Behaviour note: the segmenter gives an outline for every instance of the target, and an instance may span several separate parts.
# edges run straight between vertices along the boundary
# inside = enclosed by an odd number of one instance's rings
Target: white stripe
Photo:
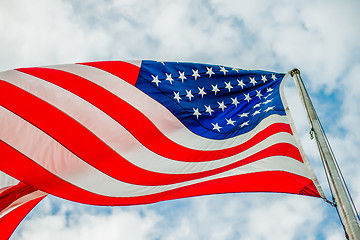
[[[251,138],[255,133],[260,131],[272,123],[276,122],[287,123],[287,117],[285,116],[272,115],[263,120],[255,129],[245,134],[231,138],[222,140],[213,140],[205,138],[195,134],[184,127],[182,123],[165,107],[135,87],[113,75],[100,69],[88,66],[75,64],[70,64],[68,65],[62,65],[52,66],[48,68],[61,70],[75,74],[88,80],[102,87],[125,101],[143,113],[147,118],[151,120],[154,124],[166,137],[179,144],[189,148],[201,150],[213,150],[224,149],[236,146]]]
[[[0,138],[8,144],[16,149],[43,167],[50,170],[54,174],[60,178],[78,187],[94,193],[106,196],[123,197],[130,197],[139,196],[157,193],[168,190],[175,189],[179,187],[186,186],[208,180],[217,179],[223,177],[248,173],[256,172],[277,170],[290,172],[301,176],[308,177],[308,172],[302,163],[293,159],[285,157],[271,157],[222,173],[200,179],[174,184],[159,186],[143,186],[125,183],[110,177],[87,164],[63,147],[58,143],[35,127],[15,115],[3,107],[0,107],[0,125],[5,127],[0,128]],[[6,159],[8,162],[12,159]]]
[[[0,193],[1,193],[3,188],[10,186],[17,185],[15,184],[19,183],[19,181],[12,177],[1,171],[0,172]]]
[[[124,128],[114,120],[100,110],[81,98],[64,89],[35,77],[16,71],[8,71],[2,75],[2,79],[6,80],[10,83],[40,98],[54,106],[70,116],[88,129],[101,139],[106,144],[120,155],[130,162],[139,167],[151,171],[164,173],[179,174],[192,173],[210,170],[230,164],[264,149],[276,143],[285,142],[296,146],[293,137],[287,133],[280,133],[270,137],[259,144],[254,146],[238,155],[211,162],[198,162],[194,163],[188,162],[174,161],[158,155],[146,148],[131,134]],[[207,141],[203,137],[202,141]],[[42,142],[45,140],[38,140]]]
[[[290,159],[287,157],[278,156],[276,157],[269,157],[256,162],[221,173],[198,179],[174,184],[155,186],[143,186],[128,184],[121,182],[107,181],[103,178],[97,178],[99,175],[93,175],[93,172],[84,173],[88,178],[85,177],[81,179],[77,178],[69,178],[68,180],[75,185],[86,190],[100,195],[116,197],[132,197],[148,195],[187,186],[206,181],[218,179],[231,176],[260,172],[279,171],[289,172],[301,176],[309,178],[307,170],[301,162]]]
[[[146,170],[151,171],[170,174],[185,174],[201,172],[216,169],[233,163],[250,156],[273,145],[277,143],[288,143],[294,145],[293,136],[287,133],[279,133],[272,136],[242,152],[238,154],[229,157],[211,161],[201,162],[191,162],[169,161],[169,159],[154,154],[150,151],[134,151],[129,154],[126,154],[127,159],[135,165]]]

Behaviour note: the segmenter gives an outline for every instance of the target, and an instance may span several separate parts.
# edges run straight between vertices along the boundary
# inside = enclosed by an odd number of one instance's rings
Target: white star
[[[225,89],[226,87],[229,91],[230,92],[233,87],[231,86],[231,82],[224,82],[226,86]]]
[[[238,102],[237,97],[233,98],[231,98],[232,102],[232,104],[234,104],[237,108],[238,103],[239,105],[239,100]]]
[[[203,99],[203,96],[207,94],[204,90],[204,86],[203,88],[198,87],[199,91],[198,95],[199,93]]]
[[[166,79],[164,80],[168,80],[170,83],[171,85],[173,81],[174,81],[171,75],[171,73],[169,74],[165,73],[166,75]]]
[[[267,92],[269,92],[273,91],[273,88],[269,87],[268,89],[267,87]]]
[[[243,80],[237,80],[238,82],[238,86],[241,86],[242,90],[244,88],[245,84],[244,85]]]
[[[271,106],[273,107],[269,107],[265,110],[263,111],[267,112],[271,110],[275,110],[274,109],[275,106]]]
[[[253,106],[253,108],[261,107],[259,106],[262,104],[259,103]]]
[[[225,117],[226,122],[227,120],[227,125],[233,125],[234,127],[234,123],[237,121],[233,121],[230,117],[230,119],[226,119]]]
[[[256,83],[257,83],[255,79],[255,77],[250,77],[250,83],[254,84],[253,85],[254,87]]]
[[[272,93],[271,93],[265,97],[263,98],[266,99],[272,95]]]
[[[217,102],[219,105],[218,109],[219,108],[223,109],[222,110],[223,112],[226,107],[227,109],[227,107],[224,103],[224,101],[220,102],[222,103],[218,102]]]
[[[268,100],[262,103],[263,104],[265,105],[273,101],[272,100],[271,98],[270,100]]]
[[[229,71],[225,69],[226,68],[222,66],[218,66],[220,67],[220,71],[224,73],[225,76],[227,74],[225,73]]]
[[[178,79],[179,77],[182,81],[183,84],[184,80],[185,78],[186,80],[185,73],[186,72],[180,72],[179,70],[179,75]]]
[[[216,124],[210,123],[213,125],[213,129],[211,130],[217,130],[219,133],[221,128],[223,128],[219,126],[217,122]]]
[[[194,97],[191,92],[191,90],[186,90],[185,88],[186,93],[187,91],[186,97],[190,98],[189,99],[190,102],[191,100],[191,98]]]
[[[193,108],[194,113],[192,114],[195,115],[197,119],[198,119],[201,114],[198,109],[199,108]]]
[[[207,70],[206,74],[209,74],[209,78],[211,78],[212,75],[215,74],[212,69],[212,67],[209,68],[207,67],[206,66]]]
[[[262,90],[255,90],[257,94],[256,95],[257,98],[258,96],[260,100],[262,96],[261,91]]]
[[[158,87],[159,82],[160,83],[162,82],[158,79],[158,75],[156,76],[154,76],[152,75],[153,80],[151,81],[154,82]]]
[[[211,84],[212,88],[211,92],[212,90],[215,94],[216,96],[216,93],[220,91],[218,88],[218,87],[216,84],[215,86]]]
[[[266,77],[266,75],[261,75],[262,79],[260,80],[263,81],[264,84],[267,80],[268,81]]]
[[[236,71],[238,73],[239,72],[239,68],[232,68],[232,70]]]
[[[275,81],[277,78],[274,73],[273,75],[272,73],[272,77],[271,78]]]
[[[240,125],[241,128],[245,126],[248,126],[249,125],[249,121],[247,121],[243,123]]]
[[[258,114],[260,114],[261,110],[257,110],[251,115],[254,116]]]
[[[204,105],[206,109],[206,112],[208,112],[210,116],[212,113],[213,112],[215,111],[213,110],[212,110],[210,105],[208,106]]]
[[[251,99],[249,95],[249,92],[248,94],[244,94],[245,98],[244,100],[245,100],[249,103]]]
[[[179,92],[175,92],[174,90],[174,98],[172,99],[176,99],[178,102],[179,104],[181,97],[179,96]]]
[[[193,70],[192,68],[193,73],[192,76],[194,76],[195,80],[197,80],[197,77],[201,77],[200,76],[198,72],[198,68],[197,70]]]
[[[239,114],[238,116],[242,117],[240,118],[244,117],[248,117],[248,114],[250,113],[243,113],[241,115]]]

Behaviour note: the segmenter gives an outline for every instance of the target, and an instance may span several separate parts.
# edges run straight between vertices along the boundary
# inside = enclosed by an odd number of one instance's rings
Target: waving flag
[[[210,194],[236,192],[281,192],[321,197],[322,192],[297,140],[282,92],[284,74],[264,71],[252,71],[207,64],[145,61],[133,62],[112,61],[17,69],[0,73],[0,170],[17,179],[35,191],[52,194],[72,201],[100,205],[124,205],[143,204],[178,198]]]

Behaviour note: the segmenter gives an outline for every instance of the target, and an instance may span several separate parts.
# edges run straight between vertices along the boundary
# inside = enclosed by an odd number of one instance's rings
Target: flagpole
[[[294,79],[311,125],[311,130],[314,134],[328,180],[333,197],[334,205],[337,209],[341,221],[345,231],[346,237],[351,240],[360,240],[360,226],[358,216],[357,216],[355,207],[352,203],[351,198],[341,174],[326,136],[307,91],[300,75],[300,71],[298,69],[294,69],[289,72]]]

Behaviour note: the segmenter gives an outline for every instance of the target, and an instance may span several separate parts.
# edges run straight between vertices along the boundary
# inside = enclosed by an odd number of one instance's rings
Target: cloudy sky
[[[360,0],[342,0],[280,1],[256,0],[252,1],[238,0],[131,0],[31,0],[0,0],[0,71],[14,68],[102,60],[129,60],[146,59],[202,62],[249,69],[262,69],[281,72],[286,72],[295,67],[299,68],[330,141],[356,205],[360,210],[360,106],[360,14]],[[48,197],[40,203],[22,223],[14,234],[12,239],[26,240],[59,239],[122,239],[126,240],[235,239],[344,239],[343,231],[334,208],[320,199],[283,194],[241,193],[183,199],[143,206],[125,207],[95,207],[72,203],[53,197]],[[289,77],[286,88],[286,95],[305,151],[328,198],[330,194],[315,143],[308,138],[310,128],[293,82]]]

